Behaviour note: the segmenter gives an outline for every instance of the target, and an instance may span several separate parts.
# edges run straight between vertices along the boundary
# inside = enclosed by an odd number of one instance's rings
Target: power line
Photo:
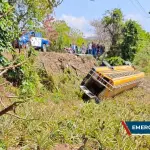
[[[135,8],[139,11],[141,11],[135,4],[133,1],[134,0],[129,0]]]
[[[130,0],[131,3],[132,3],[132,4],[137,10],[141,12],[143,17],[145,17],[145,18],[150,18],[144,8],[142,9],[142,10],[140,9],[141,7],[139,8],[139,7],[137,7],[137,5],[135,5],[135,3],[133,2],[134,0]],[[143,7],[141,4],[140,4],[135,0],[138,5],[141,5]],[[143,11],[144,11],[144,14],[143,14]],[[144,10],[143,9],[144,9]],[[146,15],[145,15],[146,14]]]
[[[138,4],[139,7],[138,10],[142,11],[144,14],[143,14],[144,17],[146,17],[146,18],[150,18],[150,16],[148,16],[148,12],[144,9],[144,7],[141,5],[141,3],[139,2],[139,0],[134,0],[136,2],[136,4]],[[137,6],[134,4],[133,0],[130,0],[132,4],[137,8]],[[139,8],[140,8],[140,9]]]
[[[135,0],[138,4],[140,7],[142,11],[143,9],[143,11],[147,16],[148,13],[144,8],[139,1],[140,0]]]

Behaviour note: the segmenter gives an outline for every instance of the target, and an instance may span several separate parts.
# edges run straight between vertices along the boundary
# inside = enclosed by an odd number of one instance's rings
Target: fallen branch
[[[26,62],[27,61],[24,61],[15,65],[11,65],[7,67],[1,68],[0,69],[0,70],[4,70],[1,72],[0,71],[0,76],[1,76],[5,73],[10,69],[13,69],[20,66]]]
[[[78,75],[77,69],[78,71],[78,69],[72,65],[70,66],[75,70],[77,77]]]
[[[77,70],[84,74],[87,74],[87,72],[82,71],[74,66],[73,65],[69,65],[75,70]]]
[[[14,117],[22,120],[32,121],[33,120],[39,120],[37,119],[28,119],[20,117],[18,115],[7,112],[8,113],[4,113],[6,114]],[[6,109],[6,107],[2,101],[2,98],[0,98],[0,101],[3,107]],[[22,101],[22,103],[23,103],[23,102]]]
[[[0,76],[1,76],[9,70],[7,69],[5,70],[1,72],[0,71]]]
[[[14,66],[15,61],[16,63],[16,58],[9,66],[5,67],[1,67],[0,69],[1,71],[7,69],[8,69],[13,66]]]
[[[18,96],[5,96],[8,98],[18,98]]]
[[[4,115],[5,114],[10,111],[12,111],[20,104],[25,102],[19,101],[17,102],[15,102],[9,106],[5,108],[1,111],[0,112],[0,116]],[[3,105],[4,107],[4,104],[2,102],[1,100],[1,102]]]

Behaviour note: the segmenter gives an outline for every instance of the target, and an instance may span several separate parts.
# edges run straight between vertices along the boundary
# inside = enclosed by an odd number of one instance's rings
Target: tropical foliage
[[[41,27],[40,24],[41,20],[42,22],[44,17],[45,18],[47,15],[48,14],[52,13],[54,7],[56,7],[61,4],[63,0],[52,0],[54,1],[48,0],[42,0],[44,1],[36,0],[16,0],[15,4],[16,8],[15,14],[17,18],[17,22],[20,26],[22,30],[25,27],[29,27],[27,28],[33,29],[35,27]]]
[[[107,11],[106,14],[102,20],[102,22],[104,25],[105,32],[108,32],[109,34],[111,43],[110,50],[108,53],[109,57],[118,56],[120,56],[120,50],[119,46],[121,41],[120,42],[122,35],[123,19],[123,15],[121,10],[119,9],[115,9],[111,11]]]
[[[55,144],[62,143],[67,143],[81,149],[136,149],[150,149],[150,138],[147,136],[128,137],[121,124],[121,120],[149,120],[150,109],[149,100],[150,94],[142,89],[141,88],[126,92],[115,98],[102,102],[99,106],[92,102],[87,104],[81,100],[82,93],[81,93],[79,88],[82,78],[77,72],[67,68],[63,73],[49,75],[44,66],[36,66],[34,57],[35,55],[34,50],[31,49],[27,58],[24,54],[20,55],[15,54],[15,59],[10,62],[3,58],[2,52],[13,51],[11,43],[18,35],[19,25],[22,21],[24,26],[30,25],[34,26],[38,22],[43,22],[44,28],[39,28],[47,38],[51,40],[53,50],[60,51],[66,46],[68,46],[73,42],[80,45],[85,41],[81,32],[78,30],[70,28],[64,21],[54,19],[46,16],[49,13],[62,1],[48,0],[41,1],[39,0],[24,0],[23,3],[26,10],[24,12],[16,11],[13,5],[3,0],[1,0],[0,7],[0,63],[5,72],[4,76],[0,78],[0,103],[1,101],[0,110],[2,110],[11,103],[21,101],[22,105],[14,107],[10,113],[7,113],[0,117],[0,149],[4,150],[7,149],[51,149]],[[119,64],[120,66],[123,62],[123,59],[132,61],[144,71],[150,72],[150,49],[148,45],[150,37],[137,22],[131,20],[124,22],[123,19],[123,15],[120,9],[115,9],[107,12],[101,22],[104,31],[110,40],[110,50],[108,54],[108,61],[113,65]],[[5,70],[10,64],[13,65],[10,69]],[[23,1],[20,0],[16,0],[17,5]],[[22,65],[15,67],[13,66],[22,62]],[[12,94],[10,98],[8,94]],[[7,80],[11,82],[6,82]]]
[[[120,46],[121,50],[122,58],[125,60],[133,61],[136,53],[147,46],[149,39],[150,41],[149,34],[145,32],[147,31],[144,31],[140,25],[135,21],[130,20],[126,22],[123,29],[123,42],[121,44],[121,48]]]
[[[146,48],[143,49],[135,55],[134,64],[138,66],[139,68],[140,69],[145,72],[148,73],[150,72],[150,45],[148,44]]]
[[[115,9],[111,11],[106,11],[106,13],[102,19],[100,20],[95,20],[91,23],[92,25],[95,29],[97,36],[100,41],[99,42],[103,43],[103,41],[99,34],[104,35],[105,43],[105,45],[109,45],[108,49],[107,47],[109,61],[110,60],[116,60],[116,59],[116,55],[119,59],[123,58],[121,59],[127,60],[133,62],[134,59],[136,54],[144,49],[150,41],[150,36],[141,26],[138,22],[131,20],[124,21],[124,19],[123,14],[121,10],[116,8],[117,9]],[[112,57],[115,57],[115,58],[111,58]],[[120,64],[119,62],[118,66]]]
[[[50,50],[57,51],[64,51],[62,50],[66,47],[70,47],[70,44],[74,43],[79,46],[83,45],[82,44],[82,43],[86,43],[86,41],[83,37],[83,35],[81,31],[77,29],[74,29],[68,26],[66,22],[62,20],[55,20],[53,17],[49,16],[45,19],[44,23],[44,27],[43,31],[45,36],[51,41],[51,45]]]
[[[8,3],[4,1],[6,0],[2,0],[1,4],[0,5],[0,53],[4,51],[8,51],[12,50],[12,47],[11,42],[17,37],[18,29],[17,30],[18,26],[15,23],[16,18],[14,14],[14,8],[8,4]]]

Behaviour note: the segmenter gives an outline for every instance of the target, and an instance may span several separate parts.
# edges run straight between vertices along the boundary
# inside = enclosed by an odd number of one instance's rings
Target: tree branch
[[[0,19],[8,15],[14,8],[13,7],[10,9],[5,13],[1,15],[0,14]]]
[[[20,117],[17,115],[7,112],[3,114],[2,115],[6,114],[14,117],[18,119],[30,121],[35,120],[39,120],[37,119],[28,119]],[[2,101],[2,99],[0,97],[0,102],[5,109],[6,109],[6,107]],[[25,102],[21,102],[19,103],[23,103]]]
[[[56,2],[54,2],[50,0],[48,0],[49,6],[51,8],[59,6],[63,1],[64,0],[60,0]]]
[[[0,71],[0,76],[1,76],[5,73],[10,69],[16,68],[16,67],[20,66],[26,62],[27,61],[24,61],[15,65],[11,65],[7,67],[1,68],[0,69],[0,70],[4,70],[1,72]]]
[[[0,112],[0,116],[4,115],[5,114],[10,111],[14,110],[17,105],[25,102],[19,101],[17,102],[15,102],[9,106],[5,108],[1,111]],[[1,100],[1,103],[4,107],[4,105]]]

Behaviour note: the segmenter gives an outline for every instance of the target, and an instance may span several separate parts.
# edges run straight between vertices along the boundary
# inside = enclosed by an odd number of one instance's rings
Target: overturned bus
[[[113,97],[118,94],[124,91],[132,88],[137,86],[142,80],[144,77],[144,73],[137,70],[132,66],[130,65],[118,66],[112,67],[107,65],[107,66],[96,67],[91,69],[91,70],[88,74],[83,80],[80,86],[81,89],[84,93],[83,98],[86,102],[87,101],[90,99],[95,99],[95,102],[98,103],[102,100],[111,97]]]

